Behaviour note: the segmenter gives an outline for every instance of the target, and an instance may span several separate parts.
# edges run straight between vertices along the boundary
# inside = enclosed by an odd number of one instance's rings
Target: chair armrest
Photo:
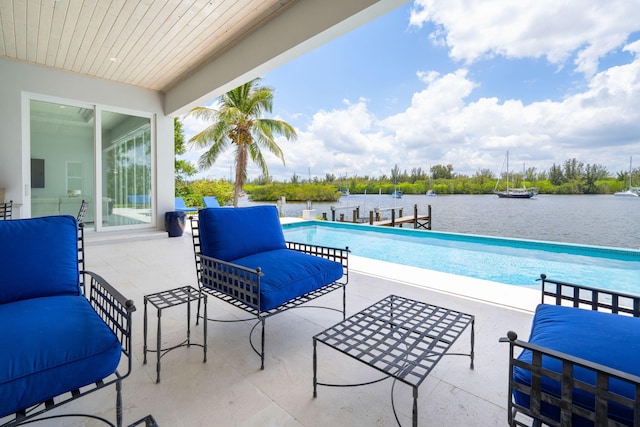
[[[246,309],[258,309],[260,306],[260,279],[263,275],[260,268],[252,269],[236,264],[196,253],[196,257],[198,269],[198,279],[200,288],[218,294],[217,296],[235,305],[239,302]]]
[[[81,274],[90,278],[89,285],[89,301],[91,305],[96,312],[116,335],[121,344],[123,353],[128,359],[128,370],[124,375],[120,375],[120,379],[128,376],[131,371],[132,361],[131,353],[132,349],[132,314],[136,309],[133,301],[126,298],[103,278],[98,274],[88,271],[82,271]]]
[[[577,366],[590,370],[596,371],[621,380],[631,382],[640,386],[640,376],[638,376],[602,365],[597,363],[546,347],[520,340],[519,341],[517,335],[514,331],[509,331],[506,337],[499,338],[499,342],[504,343],[508,343],[513,347],[517,347],[523,349],[527,349],[535,353],[539,353],[544,356],[562,360]],[[562,376],[560,372],[557,379],[561,379]],[[522,361],[516,364],[524,364]],[[535,362],[536,357],[532,358]]]
[[[508,410],[509,425],[522,425],[514,421],[515,413],[520,412],[539,420],[548,425],[552,426],[570,423],[573,414],[589,417],[599,425],[605,425],[608,418],[607,409],[612,401],[634,413],[637,420],[640,416],[640,377],[632,374],[615,369],[539,345],[519,340],[515,332],[509,331],[506,336],[498,340],[502,343],[510,343],[509,366],[509,388],[510,394],[518,393],[528,396],[529,407],[518,404],[510,395]],[[626,397],[609,390],[612,379],[629,384],[634,388],[634,398]],[[575,404],[575,390],[592,395],[596,403],[590,408]],[[595,380],[593,384],[586,383],[573,377],[577,367],[592,373]],[[516,367],[529,372],[530,380],[528,385],[515,381],[514,372]],[[542,407],[545,403],[561,409],[560,421],[548,417],[548,408]],[[542,366],[544,361],[546,366],[553,358],[561,363],[561,372],[557,372]],[[531,363],[519,360],[515,354],[525,350],[531,352]],[[543,384],[548,384],[550,379],[561,385],[555,390],[545,390]]]

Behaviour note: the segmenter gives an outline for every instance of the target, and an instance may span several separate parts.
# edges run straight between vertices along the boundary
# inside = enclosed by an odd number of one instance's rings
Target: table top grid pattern
[[[315,336],[317,340],[374,368],[416,387],[423,381],[440,359],[473,320],[473,316],[444,308],[397,296],[391,295]]]
[[[159,309],[162,309],[197,300],[200,298],[200,292],[196,289],[190,286],[182,286],[184,287],[177,288],[156,293],[145,296],[145,299]]]

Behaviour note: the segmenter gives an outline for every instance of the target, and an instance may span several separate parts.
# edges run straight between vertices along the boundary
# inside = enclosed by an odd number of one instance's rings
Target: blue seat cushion
[[[631,317],[584,309],[543,304],[538,306],[533,321],[529,342],[629,373],[640,377],[640,319]],[[632,412],[616,404],[609,404],[609,413],[612,418],[629,425],[633,423]],[[618,380],[610,380],[610,390],[632,399],[634,398],[634,387]],[[593,410],[594,400],[592,395],[583,391],[574,389],[574,403]],[[595,385],[595,374],[577,366],[574,370],[574,378]],[[514,381],[527,385],[531,385],[531,376],[528,370],[516,367],[514,371]],[[560,397],[560,383],[543,377],[542,389]],[[556,372],[561,372],[561,362],[557,359],[543,357],[543,366]],[[543,402],[543,414],[559,421],[559,409]],[[528,407],[530,397],[517,391],[514,395],[516,403]],[[527,363],[531,363],[532,356],[530,350],[524,350],[517,358]],[[590,426],[594,424],[575,416],[573,426]]]
[[[84,296],[56,296],[31,299],[0,305],[0,382],[0,417],[104,378],[116,371],[121,355],[121,345],[112,331],[95,312]]]
[[[2,276],[0,283],[0,304],[31,298],[59,295],[80,295],[78,259],[78,234],[76,217],[66,215],[6,221],[0,221],[0,269]]]
[[[290,300],[307,293],[316,290],[341,278],[343,274],[343,268],[340,263],[323,258],[288,249],[279,249],[251,255],[230,261],[236,264],[253,269],[260,267],[264,274],[260,281],[260,311],[266,311],[272,309]]]
[[[199,226],[201,249],[202,254],[207,256],[225,261],[229,261],[262,252],[287,248],[276,207],[264,205],[250,207],[225,209],[213,208],[206,208],[199,211]]]

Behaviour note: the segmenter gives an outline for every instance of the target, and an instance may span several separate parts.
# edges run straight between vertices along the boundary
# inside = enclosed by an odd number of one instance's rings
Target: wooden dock
[[[370,225],[387,226],[398,226],[402,227],[403,224],[412,224],[415,229],[422,229],[431,230],[431,205],[428,205],[428,211],[426,215],[418,213],[418,207],[414,204],[414,214],[409,216],[402,216],[403,208],[394,208],[378,209],[369,212],[369,219],[361,218],[359,214],[360,210],[359,206],[343,207],[339,209],[351,210],[352,216],[351,221],[348,221],[345,214],[341,212],[336,219],[336,212],[338,208],[332,207],[331,214],[331,221],[361,223],[369,223]],[[381,219],[381,212],[390,210],[391,219]],[[327,220],[327,214],[323,212],[322,219]],[[396,219],[396,210],[399,213]]]
[[[391,219],[374,221],[370,219],[370,224],[380,226],[392,226],[390,227],[398,226],[402,227],[403,224],[413,224],[414,229],[424,229],[431,230],[431,205],[428,205],[428,213],[425,215],[418,214],[417,205],[414,205],[414,215],[402,216],[395,219],[395,210],[391,210]]]

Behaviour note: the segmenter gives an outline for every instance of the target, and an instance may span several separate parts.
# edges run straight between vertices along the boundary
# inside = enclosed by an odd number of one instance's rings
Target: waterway
[[[438,231],[579,244],[620,248],[640,249],[640,199],[615,197],[611,195],[539,195],[532,199],[500,199],[494,195],[451,195],[447,196],[405,195],[399,199],[386,195],[351,195],[343,197],[336,203],[314,203],[312,207],[320,217],[325,212],[330,219],[333,206],[337,215],[344,213],[347,220],[351,221],[353,209],[358,206],[362,217],[368,218],[369,211],[379,208],[403,207],[403,215],[411,215],[416,204],[420,213],[426,213],[429,204],[432,210],[432,229]],[[300,217],[307,204],[287,202],[281,209],[284,216]],[[262,204],[242,198],[241,206]]]

